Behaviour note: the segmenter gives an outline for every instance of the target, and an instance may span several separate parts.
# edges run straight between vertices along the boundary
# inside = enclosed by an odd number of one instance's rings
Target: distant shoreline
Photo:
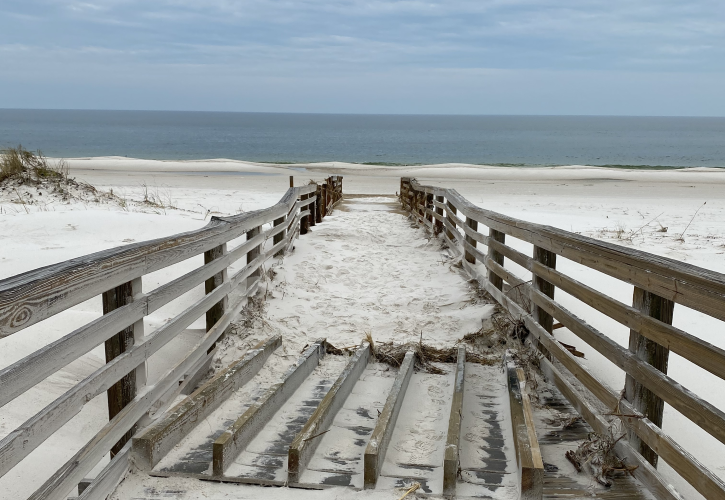
[[[192,172],[183,167],[202,164],[205,168],[199,171],[213,171],[213,166],[221,167],[220,172],[231,172],[230,167],[237,165],[243,169],[238,172],[249,172],[249,167],[270,168],[281,168],[295,170],[302,170],[318,168],[338,168],[348,169],[353,168],[360,171],[384,169],[419,169],[442,168],[493,169],[581,169],[651,171],[725,171],[725,166],[701,166],[645,165],[607,164],[597,165],[565,164],[460,163],[456,162],[432,164],[410,163],[412,164],[382,162],[378,163],[370,162],[322,161],[318,162],[264,161],[244,160],[224,158],[189,159],[134,158],[115,156],[85,157],[65,158],[75,168],[102,170],[122,168],[131,170],[135,167],[146,167],[141,170],[165,171],[163,167],[173,165],[169,172],[185,171]]]

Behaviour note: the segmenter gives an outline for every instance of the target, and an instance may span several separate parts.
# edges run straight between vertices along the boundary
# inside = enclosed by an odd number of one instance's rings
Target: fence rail
[[[120,478],[128,460],[128,441],[150,412],[162,409],[210,363],[216,343],[259,286],[263,263],[290,250],[297,237],[322,220],[342,197],[342,177],[332,176],[323,183],[290,188],[278,203],[269,208],[227,217],[214,217],[208,225],[198,230],[107,250],[24,273],[0,281],[0,340],[11,335],[23,335],[25,329],[98,295],[103,299],[103,315],[10,365],[0,370],[0,409],[57,371],[100,345],[106,345],[106,363],[0,440],[0,478],[8,472],[76,415],[93,398],[107,391],[110,421],[80,450],[29,498],[36,499],[65,499],[73,488],[110,452],[113,460],[81,498],[104,498],[116,484],[111,478]],[[186,354],[153,385],[146,385],[146,361],[202,316],[206,316],[206,332]],[[143,318],[202,284],[206,294],[153,332],[144,332]],[[200,255],[204,255],[204,264],[147,293],[142,290],[143,276]],[[246,265],[229,277],[229,267],[246,256]],[[245,235],[247,240],[233,248],[226,246],[229,242]],[[271,248],[264,247],[271,238]]]
[[[638,467],[634,474],[660,498],[679,498],[656,470],[658,459],[662,459],[706,498],[725,498],[725,483],[661,430],[664,401],[720,442],[725,443],[725,413],[666,375],[668,354],[672,351],[720,378],[725,378],[725,351],[671,324],[674,304],[680,304],[725,322],[725,275],[667,258],[597,240],[552,227],[526,222],[475,206],[454,190],[419,184],[415,179],[401,178],[400,202],[419,222],[436,234],[440,233],[451,249],[461,254],[464,269],[482,285],[505,309],[524,322],[538,347],[545,355],[543,367],[551,379],[590,425],[598,432],[606,432],[608,420],[588,402],[589,393],[612,412],[618,407],[618,417],[628,431],[628,440],[617,443],[617,452]],[[626,373],[624,399],[585,368],[572,353],[552,336],[554,319]],[[635,286],[633,304],[625,304],[556,270],[557,255]],[[629,348],[625,348],[562,306],[554,297],[557,288],[630,329]],[[529,257],[506,244],[506,235],[533,244],[533,254]],[[520,279],[505,266],[506,258],[532,273],[531,283]],[[479,224],[488,228],[488,235],[480,232]],[[478,243],[487,246],[485,254],[478,247]],[[571,377],[562,376],[561,370],[568,371]],[[518,294],[504,293],[514,288]]]

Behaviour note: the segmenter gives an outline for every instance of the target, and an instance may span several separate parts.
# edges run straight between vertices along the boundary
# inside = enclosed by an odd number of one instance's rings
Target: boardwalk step
[[[235,391],[250,380],[260,369],[268,358],[282,343],[282,336],[276,336],[250,350],[241,358],[220,372],[175,407],[164,417],[133,439],[132,452],[136,465],[145,469],[151,469],[186,435],[217,408]]]
[[[281,382],[274,385],[227,429],[213,444],[213,472],[215,476],[222,476],[230,464],[258,433],[259,431],[300,386],[319,363],[325,352],[325,339],[320,339],[310,345],[298,360],[286,373]]]
[[[320,441],[319,436],[328,431],[337,413],[343,405],[366,366],[370,357],[370,346],[369,342],[363,342],[353,355],[345,368],[323,399],[300,433],[295,438],[288,451],[288,483],[298,483],[300,475],[314,453]]]

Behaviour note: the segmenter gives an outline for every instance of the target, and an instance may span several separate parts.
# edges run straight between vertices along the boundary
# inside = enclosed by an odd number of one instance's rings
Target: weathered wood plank
[[[200,357],[205,356],[208,349],[218,338],[241,309],[246,299],[238,301],[211,331],[206,333],[183,360],[166,372],[156,384],[147,387],[111,421],[99,431],[96,435],[33,494],[28,500],[63,500],[78,483],[101,459],[120,438],[156,403],[158,399],[180,380],[183,375]]]
[[[629,417],[619,418],[629,427],[635,428],[640,438],[659,453],[660,457],[664,460],[705,496],[714,498],[725,493],[725,483],[696,460],[693,456],[678,445],[658,427],[645,418]],[[492,286],[486,279],[479,276],[479,280],[494,298],[516,317],[524,320],[528,329],[567,370],[601,401],[609,408],[614,408],[619,403],[621,413],[628,415],[636,415],[635,411],[625,400],[621,400],[614,391],[606,387],[587,370],[582,367],[573,355],[562,346],[515,303]],[[632,462],[638,463],[635,459],[641,462],[641,470],[635,474],[654,493],[662,492],[662,498],[679,498],[668,493],[668,483],[663,480],[646,460],[633,450],[628,443],[623,443],[623,447],[618,447],[618,452],[627,449]],[[546,365],[547,360],[541,360]]]
[[[643,314],[635,308],[614,299],[558,271],[539,264],[523,254],[507,246],[491,240],[490,246],[526,269],[550,282],[564,291],[598,311],[678,354],[715,375],[725,379],[725,350],[670,325]]]
[[[469,202],[454,190],[446,190],[446,198],[456,204],[463,214],[471,217],[493,229],[506,233],[619,279],[626,281],[672,301],[682,304],[725,321],[725,308],[721,307],[725,299],[725,275],[720,273],[645,252],[604,242],[552,227],[530,223],[479,208]]]
[[[354,387],[368,363],[370,356],[370,346],[369,342],[363,342],[350,359],[345,368],[318,406],[303,428],[290,445],[288,453],[288,483],[295,483],[299,482],[301,474],[306,467],[320,442],[316,437],[329,429],[335,417]]]
[[[699,397],[666,375],[646,363],[642,362],[633,354],[573,314],[551,299],[529,285],[519,281],[517,285],[528,291],[531,300],[554,317],[570,330],[616,365],[635,378],[646,387],[721,442],[725,442],[725,413]],[[489,260],[487,263],[490,270],[504,276],[510,275],[507,271]]]
[[[628,464],[638,466],[632,474],[659,499],[682,500],[682,498],[666,480],[638,453],[625,441],[620,440],[615,446],[615,453]],[[610,424],[601,415],[563,376],[548,359],[542,358],[541,363],[542,369],[549,379],[553,381],[556,386],[591,427],[599,434],[606,435],[610,430]]]
[[[522,391],[520,376],[513,362],[508,361],[506,369],[510,408],[512,423],[513,437],[519,474],[521,498],[534,500],[542,498],[544,469],[533,425],[533,418],[526,412],[531,410],[525,406],[525,399],[528,400],[528,396]]]
[[[658,427],[662,426],[664,407],[664,401],[633,377],[627,373],[625,384],[625,397],[633,406],[637,410]],[[641,335],[634,330],[630,330],[629,349],[637,358],[651,365],[660,372],[666,374],[668,365],[669,349]],[[666,324],[672,324],[674,303],[640,288],[634,287],[633,306],[642,313]],[[630,432],[628,437],[633,447],[641,454],[656,468],[658,456],[651,448],[641,441],[634,432]]]
[[[408,351],[404,358],[385,404],[381,412],[364,454],[364,489],[370,489],[375,488],[396,423],[415,364],[415,351]]]
[[[105,391],[124,376],[151,356],[197,319],[222,296],[230,291],[227,283],[201,299],[170,321],[145,338],[143,342],[134,346],[98,369],[6,436],[0,442],[0,476],[2,476],[78,413],[87,402]]]
[[[129,442],[123,447],[94,479],[81,492],[79,482],[79,493],[78,500],[106,500],[130,469],[129,459],[131,443]]]
[[[109,421],[135,398],[137,392],[136,371],[132,370],[107,389],[107,398],[109,417]],[[136,295],[141,295],[141,280],[137,279],[118,286],[102,294],[102,303],[103,315],[108,314],[112,311],[131,303]],[[133,347],[135,336],[134,324],[125,328],[105,341],[105,355],[107,363]],[[111,450],[111,457],[115,456],[125,445],[135,432],[135,428],[131,428]],[[141,331],[139,337],[144,336]]]
[[[195,427],[221,405],[233,392],[253,378],[268,358],[282,343],[282,336],[276,336],[250,350],[242,357],[220,372],[171,410],[162,418],[133,438],[133,452],[135,464],[143,470],[148,470],[152,468]]]
[[[259,430],[286,401],[318,364],[320,359],[324,355],[325,343],[324,339],[319,339],[311,345],[285,374],[280,382],[272,386],[213,443],[213,474],[221,477],[230,464],[255,436]]]
[[[718,440],[725,443],[725,413],[701,398],[668,376],[647,363],[640,360],[632,353],[538,291],[530,289],[531,297],[534,302],[547,311],[561,323],[613,363],[630,375],[689,419]]]
[[[27,272],[0,281],[0,338],[12,334],[123,283],[200,254],[245,233],[248,229],[270,221],[283,215],[291,204],[296,193],[292,189],[273,207],[232,217],[214,218],[205,228],[169,237],[118,247]]]
[[[444,455],[443,474],[443,496],[454,496],[456,492],[456,486],[458,477],[459,461],[460,436],[464,389],[466,349],[464,345],[458,345],[456,369],[454,383],[454,390],[449,418],[449,422]]]

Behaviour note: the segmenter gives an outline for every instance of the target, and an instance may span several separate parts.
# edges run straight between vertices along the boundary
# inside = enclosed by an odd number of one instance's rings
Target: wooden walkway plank
[[[213,473],[217,476],[222,476],[231,463],[267,422],[295,391],[315,368],[325,353],[325,339],[319,339],[310,346],[286,373],[281,382],[274,385],[242,415],[235,421],[233,425],[218,438],[213,445]]]
[[[290,446],[288,454],[288,483],[295,483],[299,482],[300,475],[314,453],[320,441],[319,436],[328,430],[337,413],[344,403],[367,365],[370,355],[370,346],[369,342],[363,342],[361,346],[356,350],[343,371],[323,399],[300,433],[296,437]]]
[[[443,468],[443,493],[446,497],[455,495],[459,468],[459,447],[463,402],[464,390],[466,350],[465,345],[458,345],[457,361],[454,382],[454,390],[450,412],[448,430],[446,441]]]
[[[251,349],[241,358],[217,374],[205,384],[167,413],[165,417],[133,438],[133,454],[136,465],[145,470],[151,469],[192,429],[215,410],[235,391],[254,377],[270,355],[282,344],[281,336],[277,336]]]
[[[415,355],[414,351],[407,351],[386,401],[384,408],[381,412],[364,454],[364,489],[375,488],[377,481],[398,417],[415,364]]]
[[[541,499],[543,494],[543,487],[544,467],[534,425],[530,402],[528,396],[524,391],[522,386],[526,380],[521,380],[523,376],[523,371],[516,368],[512,361],[508,361],[506,368],[513,433],[519,474],[521,498],[529,500]]]

